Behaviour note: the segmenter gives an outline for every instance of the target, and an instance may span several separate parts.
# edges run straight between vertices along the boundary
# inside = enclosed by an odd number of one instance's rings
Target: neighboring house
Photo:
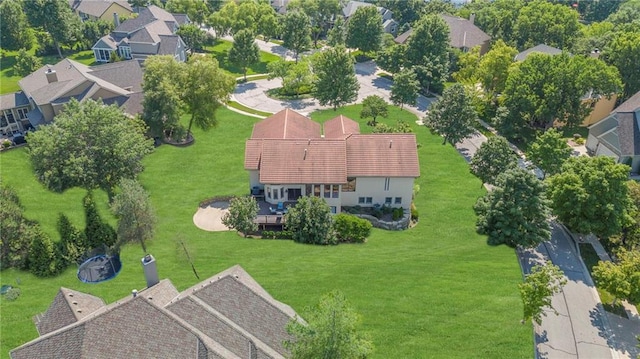
[[[124,0],[69,0],[69,4],[71,8],[83,21],[92,20],[99,20],[112,21],[114,15],[129,17],[133,14],[133,10],[128,1]]]
[[[65,104],[72,98],[82,101],[88,99],[102,99],[105,104],[116,104],[122,107],[123,111],[128,114],[134,115],[142,112],[142,70],[138,61],[125,61],[91,67],[68,59],[64,59],[55,65],[46,65],[17,82],[22,91],[0,96],[0,110],[2,114],[0,121],[0,132],[4,133],[20,131],[49,122],[60,112]]]
[[[465,52],[474,47],[479,46],[481,55],[488,52],[491,38],[474,24],[475,14],[471,15],[469,20],[445,14],[438,15],[445,21],[449,29],[450,46]],[[407,42],[412,33],[412,28],[395,38],[395,43],[403,44]]]
[[[414,180],[420,175],[415,134],[360,134],[358,123],[341,115],[324,123],[324,136],[320,124],[289,109],[285,109],[255,124],[251,137],[246,143],[244,168],[250,173],[250,188],[257,187],[264,189],[265,199],[268,203],[292,202],[303,196],[316,196],[325,199],[333,213],[340,213],[342,206],[363,206],[386,205],[405,208],[407,214],[411,204]]]
[[[96,62],[109,62],[114,53],[124,59],[137,59],[142,61],[147,57],[153,55],[170,55],[179,61],[185,61],[187,48],[180,36],[176,35],[179,26],[190,22],[186,14],[172,14],[154,5],[142,9],[137,17],[120,23],[118,15],[114,14],[116,27],[112,33],[101,38],[92,48]]]
[[[609,116],[597,123],[589,127],[589,133],[586,145],[589,154],[597,156],[607,156],[612,157],[619,163],[623,163],[629,165],[632,173],[640,173],[640,91],[616,108]]]
[[[290,1],[291,0],[270,0],[270,4],[278,14],[282,15],[286,14],[287,8],[287,6]]]
[[[148,288],[108,305],[101,299],[92,295],[65,288],[61,288],[47,311],[35,318],[40,337],[10,351],[10,357],[14,359],[33,358],[189,358],[197,359],[240,358],[284,358],[288,355],[283,342],[292,338],[286,333],[286,325],[297,316],[295,311],[289,306],[274,299],[240,266],[236,265],[182,292],[178,291],[168,279],[152,282]]]
[[[585,118],[581,126],[588,126],[598,122],[609,115],[614,108],[617,98],[617,94],[611,94],[608,98],[605,96],[594,94],[593,91],[589,91],[581,98],[582,102],[591,108],[591,112]],[[514,58],[515,61],[524,61],[531,53],[542,53],[552,56],[557,55],[562,53],[562,50],[545,44],[540,44],[525,50],[517,54]]]
[[[383,7],[378,6],[377,8],[382,18],[382,26],[385,33],[389,33],[395,36],[397,32],[398,24],[393,18],[393,12]],[[357,1],[348,1],[342,10],[346,22],[350,19],[357,10],[359,8],[365,6],[374,6],[373,4],[365,2]]]

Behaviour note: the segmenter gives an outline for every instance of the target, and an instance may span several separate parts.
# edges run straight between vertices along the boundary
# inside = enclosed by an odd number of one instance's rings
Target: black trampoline
[[[122,265],[118,254],[113,255],[101,254],[90,258],[85,261],[79,266],[77,276],[80,281],[87,283],[97,283],[111,279],[115,277],[120,272]]]

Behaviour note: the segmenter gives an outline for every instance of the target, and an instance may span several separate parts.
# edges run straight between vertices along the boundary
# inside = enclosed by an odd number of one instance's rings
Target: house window
[[[337,212],[337,208],[336,206],[332,206],[330,207],[331,213],[336,214]]]
[[[389,191],[390,185],[390,178],[386,177],[388,178],[385,178],[384,187],[384,191]]]
[[[359,197],[358,199],[358,203],[361,204],[371,204],[372,202],[372,197]]]
[[[331,194],[331,185],[324,185],[324,198],[330,198]]]
[[[332,193],[331,197],[334,198],[339,198],[339,185],[332,185]]]
[[[345,192],[355,192],[356,188],[356,179],[354,178],[348,178],[346,184],[342,185],[342,191]]]
[[[101,62],[107,62],[110,60],[111,56],[111,50],[99,49],[94,49],[94,55],[96,59],[96,61]]]
[[[372,197],[366,197],[366,203],[368,204],[372,204]]]
[[[313,186],[309,184],[308,183],[305,187],[305,195],[307,196],[311,196],[312,192],[312,188]]]
[[[28,108],[19,108],[18,110],[17,108],[18,118],[21,119],[21,120],[26,118],[27,117],[27,113],[29,112]]]
[[[121,57],[125,59],[131,59],[131,48],[128,46],[121,46],[119,47],[119,51],[120,57]]]
[[[385,205],[391,205],[392,203],[392,197],[385,197]]]
[[[320,197],[321,195],[321,185],[314,185],[314,196],[316,197]]]
[[[274,189],[273,190],[273,199],[277,200],[279,198],[278,193],[279,195],[279,192],[277,188],[276,188]]]
[[[402,202],[402,197],[395,197],[395,204],[401,204]]]
[[[359,197],[358,199],[358,203],[361,204],[365,204],[365,197]]]

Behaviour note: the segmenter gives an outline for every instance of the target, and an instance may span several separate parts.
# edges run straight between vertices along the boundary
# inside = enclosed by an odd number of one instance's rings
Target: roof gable
[[[617,113],[622,112],[633,112],[639,109],[640,109],[640,91],[636,93],[616,108],[612,111]]]
[[[472,48],[476,46],[481,45],[490,40],[491,38],[473,23],[472,21],[458,17],[445,14],[440,14],[440,17],[447,23],[449,30],[450,46],[457,48]]]
[[[418,159],[416,139],[414,134],[370,134],[366,135],[353,135],[347,138],[346,142],[347,150],[347,175],[350,177],[419,177],[420,173]]]
[[[338,116],[325,122],[323,126],[324,128],[324,138],[345,138],[349,135],[354,134],[359,134],[360,132],[359,124],[355,121],[352,120],[342,115]]]
[[[292,110],[287,108],[255,124],[253,130],[251,139],[283,139],[320,138],[320,124]]]
[[[560,49],[543,44],[540,44],[525,50],[519,53],[515,57],[515,61],[523,61],[532,53],[537,52],[546,54],[551,55],[555,55],[563,53]]]

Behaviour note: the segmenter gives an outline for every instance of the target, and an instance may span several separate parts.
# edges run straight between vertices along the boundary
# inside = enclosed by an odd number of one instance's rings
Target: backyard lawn
[[[243,168],[244,144],[257,120],[223,109],[218,112],[220,126],[207,132],[195,130],[196,144],[183,148],[162,145],[145,160],[146,169],[139,178],[150,195],[159,219],[155,238],[146,245],[157,260],[161,278],[168,277],[180,291],[235,264],[240,264],[275,298],[288,304],[301,313],[305,307],[315,304],[323,294],[335,289],[341,290],[362,317],[361,329],[369,334],[375,346],[374,358],[524,358],[532,356],[533,341],[531,325],[520,325],[522,307],[517,288],[522,277],[513,248],[489,247],[484,237],[475,234],[472,204],[484,192],[479,181],[471,175],[462,157],[449,145],[441,146],[441,139],[415,124],[415,116],[397,109],[390,110],[390,118],[378,120],[394,126],[396,117],[402,117],[413,126],[418,136],[421,177],[417,180],[420,190],[415,201],[421,218],[415,228],[397,232],[375,230],[364,245],[312,246],[281,240],[245,239],[233,232],[206,232],[194,227],[193,216],[200,201],[214,196],[248,194],[248,175]],[[1,301],[1,357],[6,356],[9,350],[38,336],[31,317],[46,310],[61,286],[97,295],[109,303],[145,287],[140,260],[143,253],[139,245],[124,246],[121,256],[124,268],[115,279],[99,284],[85,284],[75,278],[76,267],[56,277],[42,280],[24,272],[6,270],[1,273],[2,283],[20,286],[23,295],[13,302]],[[2,181],[16,189],[29,218],[39,221],[57,241],[55,223],[59,212],[65,212],[78,227],[83,225],[81,202],[84,192],[78,189],[56,194],[46,191],[33,177],[24,148],[0,153]],[[320,122],[342,113],[358,121],[367,133],[366,121],[358,120],[359,105],[343,109],[325,111],[311,115]],[[178,244],[177,240],[185,241],[201,279],[196,279]],[[114,218],[108,214],[105,193],[98,193],[101,213],[114,224]]]
[[[219,63],[220,67],[237,77],[243,76],[242,69],[232,64],[228,59],[228,51],[232,46],[232,42],[224,40],[218,40],[214,46],[205,46],[205,52],[213,55]],[[262,51],[260,51],[260,62],[247,68],[247,75],[268,73],[267,66],[268,63],[279,60],[280,56]]]

